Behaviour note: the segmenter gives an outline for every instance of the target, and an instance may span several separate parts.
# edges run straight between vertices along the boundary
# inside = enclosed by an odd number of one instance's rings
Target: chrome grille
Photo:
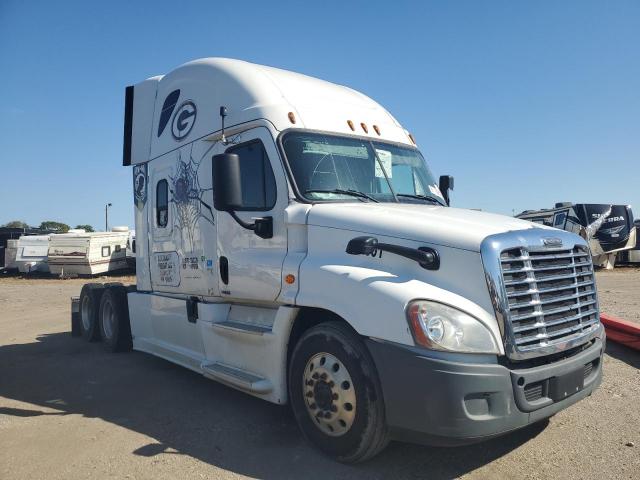
[[[571,341],[592,333],[599,325],[598,307],[592,262],[587,247],[583,245],[576,245],[569,249],[548,251],[537,248],[519,247],[504,249],[500,254],[500,266],[505,294],[505,316],[510,328],[511,338],[516,352],[531,352]]]

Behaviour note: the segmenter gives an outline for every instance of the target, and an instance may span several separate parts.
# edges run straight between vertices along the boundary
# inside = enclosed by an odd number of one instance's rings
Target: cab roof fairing
[[[353,89],[308,76],[284,70],[226,58],[205,58],[186,63],[165,75],[150,78],[134,85],[131,164],[143,163],[198,139],[206,137],[221,130],[220,106],[226,106],[225,128],[260,119],[267,119],[279,131],[294,127],[362,136],[412,145],[407,132],[387,110],[365,95]],[[177,110],[188,101],[196,106],[195,121],[188,134],[179,139],[172,135],[171,127]],[[172,116],[164,128],[159,128],[164,104],[168,96],[179,89]],[[289,111],[295,115],[295,125],[289,120]],[[355,131],[347,124],[348,119],[352,121]],[[380,136],[373,128],[373,124],[379,128]],[[365,123],[368,133],[360,125]]]

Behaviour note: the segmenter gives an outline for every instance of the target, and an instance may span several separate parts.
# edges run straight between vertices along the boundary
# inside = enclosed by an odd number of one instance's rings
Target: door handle
[[[228,260],[226,256],[221,256],[219,260],[219,269],[220,277],[222,281],[225,285],[228,285],[229,279],[229,271]]]
[[[198,297],[193,296],[186,300],[187,317],[189,323],[196,323],[198,316]]]

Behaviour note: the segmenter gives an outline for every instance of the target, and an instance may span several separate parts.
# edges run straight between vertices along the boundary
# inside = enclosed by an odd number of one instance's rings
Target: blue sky
[[[111,224],[133,225],[131,170],[121,166],[124,87],[150,76],[165,73],[183,62],[206,56],[232,57],[289,69],[353,87],[381,102],[413,133],[435,174],[453,174],[456,178],[453,205],[510,214],[527,208],[550,207],[557,201],[634,204],[640,217],[640,2],[619,0],[608,2],[575,1],[291,2],[166,2],[158,1],[50,2],[0,0],[0,180],[0,224],[17,218],[38,225],[43,219],[103,226],[104,204],[112,201]]]

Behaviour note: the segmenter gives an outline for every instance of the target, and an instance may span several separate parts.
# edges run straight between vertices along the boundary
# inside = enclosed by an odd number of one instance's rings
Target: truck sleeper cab
[[[294,73],[231,59],[207,58],[185,64],[165,76],[154,77],[127,88],[125,98],[124,165],[132,165],[136,227],[136,287],[86,285],[80,297],[80,330],[88,340],[102,339],[111,351],[134,349],[162,357],[270,402],[290,405],[305,437],[327,454],[343,462],[360,462],[377,454],[391,438],[440,445],[465,444],[500,435],[545,418],[591,394],[601,381],[605,336],[600,322],[594,275],[587,243],[577,235],[513,218],[448,207],[449,176],[436,181],[411,136],[383,107],[352,89]]]

